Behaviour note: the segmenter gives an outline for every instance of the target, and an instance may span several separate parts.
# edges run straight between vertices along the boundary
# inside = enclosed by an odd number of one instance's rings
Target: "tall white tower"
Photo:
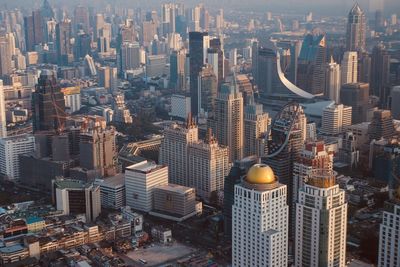
[[[345,52],[342,60],[341,69],[341,83],[344,84],[353,83],[357,83],[358,67],[358,57],[357,52],[353,52],[347,51],[349,52]]]
[[[339,186],[336,182],[336,173],[328,169],[316,169],[311,172],[305,185],[299,191],[298,201],[296,205],[296,223],[295,246],[295,266],[299,267],[306,266],[314,267],[323,266],[331,267],[336,266],[346,266],[345,258],[346,252],[347,214],[347,204],[345,198],[345,191],[339,188]]]
[[[288,242],[288,215],[289,209],[286,202],[287,194],[286,185],[280,184],[275,176],[273,171],[268,165],[262,164],[257,164],[250,168],[244,181],[240,184],[235,185],[234,196],[234,204],[232,207],[232,250],[233,266],[237,267],[246,266],[262,266],[287,267]]]
[[[326,97],[329,97],[329,99],[334,101],[339,104],[340,98],[341,76],[340,69],[340,65],[333,61],[332,57],[330,63],[327,64],[325,75],[325,91],[324,93]]]
[[[3,138],[7,136],[6,123],[6,118],[5,105],[4,90],[3,86],[3,82],[4,81],[0,80],[0,138]]]

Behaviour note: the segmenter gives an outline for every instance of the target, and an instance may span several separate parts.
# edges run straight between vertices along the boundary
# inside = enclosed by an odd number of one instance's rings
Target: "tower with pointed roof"
[[[365,51],[366,47],[366,19],[364,11],[361,8],[358,3],[355,3],[348,15],[347,29],[346,38],[346,50],[349,51],[361,51],[359,52]]]

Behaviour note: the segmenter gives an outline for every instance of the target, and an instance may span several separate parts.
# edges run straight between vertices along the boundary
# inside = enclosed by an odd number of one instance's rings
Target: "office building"
[[[173,117],[185,120],[188,117],[191,110],[190,106],[191,102],[190,98],[191,97],[183,95],[175,94],[171,96],[171,112],[168,114]]]
[[[173,184],[166,184],[155,187],[154,192],[154,205],[153,209],[150,213],[150,215],[166,219],[175,221],[180,222],[189,218],[197,214],[202,212],[202,206],[201,202],[196,202],[196,192],[194,188],[187,187]]]
[[[116,156],[117,150],[115,138],[115,130],[112,128],[104,130],[97,126],[96,128],[81,132],[79,138],[80,138],[79,147],[79,157],[80,167],[87,170],[93,170],[97,172],[100,177],[107,176],[115,175],[116,169]]]
[[[216,108],[214,116],[216,128],[212,131],[216,133],[217,141],[222,145],[228,146],[229,150],[229,158],[230,162],[242,159],[244,154],[244,136],[243,103],[243,98],[237,87],[229,84],[223,84],[217,95],[216,102]]]
[[[189,57],[190,65],[189,63],[190,68],[189,72],[190,78],[190,85],[191,107],[192,116],[197,117],[199,108],[197,100],[201,97],[199,96],[198,81],[198,77],[201,70],[203,66],[206,62],[207,52],[208,47],[209,49],[210,43],[208,33],[196,32],[189,32]]]
[[[141,49],[139,43],[135,42],[134,43],[124,42],[121,47],[120,54],[120,61],[121,59],[120,66],[121,70],[124,74],[127,70],[133,70],[139,68],[141,64],[140,57]]]
[[[359,123],[367,121],[367,116],[369,96],[369,85],[366,83],[355,83],[351,84],[343,84],[341,88],[341,92],[340,97],[341,101],[340,102],[344,105],[352,107],[352,120],[351,120],[353,124]]]
[[[95,186],[92,184],[87,184],[80,180],[64,179],[60,180],[53,180],[52,185],[52,194],[53,200],[55,204],[56,209],[60,211],[65,215],[71,214],[76,215],[84,214],[87,222],[94,222],[100,214],[101,210],[101,197],[100,190],[99,186]]]
[[[19,135],[15,136],[7,137],[0,138],[0,172],[4,175],[6,179],[11,180],[18,180],[20,177],[20,164],[19,155],[30,153],[34,151],[35,147],[35,138],[30,135]]]
[[[5,102],[4,89],[2,80],[0,80],[0,138],[3,138],[7,136],[7,127],[6,129],[7,124],[6,117]]]
[[[348,14],[347,28],[346,31],[346,51],[358,51],[362,52],[366,50],[366,19],[364,11],[360,7],[356,2]]]
[[[370,84],[373,95],[379,97],[381,107],[386,109],[389,95],[390,95],[390,56],[387,50],[383,44],[379,44],[373,48],[371,60],[371,80]]]
[[[11,73],[13,69],[12,63],[13,49],[15,49],[15,42],[13,48],[12,44],[13,46],[12,41],[14,40],[9,37],[13,35],[8,35],[4,36],[0,36],[0,59],[1,57],[0,64],[0,78],[6,75]]]
[[[390,103],[392,115],[394,119],[400,119],[400,105],[396,104],[399,103],[400,103],[400,86],[393,86],[391,90]]]
[[[224,185],[224,179],[228,174],[230,168],[229,159],[229,148],[220,146],[212,134],[211,129],[209,129],[205,140],[190,144],[188,150],[188,169],[187,174],[190,187],[195,188],[197,195],[203,200],[209,204],[213,197],[216,197],[219,192],[223,191]]]
[[[191,114],[187,119],[186,125],[181,125],[173,124],[164,130],[164,138],[162,141],[159,154],[159,163],[168,166],[170,183],[186,186],[190,186],[189,181],[189,177],[187,176],[188,164],[188,150],[190,144],[198,142],[198,130],[197,126],[192,119]]]
[[[185,91],[187,90],[186,85],[186,75],[185,70],[186,54],[186,50],[184,49],[179,49],[181,50],[174,51],[171,53],[170,58],[170,87],[176,90],[181,91]]]
[[[360,156],[360,152],[357,147],[358,142],[357,141],[357,136],[351,132],[345,132],[341,137],[342,141],[341,145],[337,154],[337,157],[338,161],[344,164],[351,169],[357,168],[359,161]]]
[[[262,105],[255,103],[254,96],[255,95],[251,95],[247,98],[249,99],[248,103],[245,107],[244,112],[244,156],[246,157],[255,155],[259,157],[262,153],[260,145],[261,139],[263,139],[268,130],[270,123],[270,119],[268,113],[264,113]]]
[[[341,84],[356,83],[358,78],[358,63],[357,52],[352,52],[348,51],[344,53],[343,58],[341,64]]]
[[[75,7],[74,12],[74,21],[73,19],[74,27],[74,31],[77,32],[82,29],[85,33],[89,33],[90,24],[89,23],[89,13],[88,8],[80,5],[79,5]]]
[[[103,66],[105,67],[100,67],[98,70],[98,80],[99,86],[103,87],[111,92],[117,89],[118,82],[117,73],[117,68],[108,66]]]
[[[340,103],[340,98],[341,76],[341,69],[340,71],[341,66],[335,62],[333,61],[333,57],[331,57],[331,61],[327,64],[326,68],[325,77],[325,87],[324,96],[328,98],[336,103]]]
[[[101,206],[102,208],[118,210],[126,205],[125,199],[126,195],[125,190],[125,174],[117,174],[117,175],[110,177],[95,180],[94,184],[100,186],[101,200]]]
[[[390,110],[377,110],[373,112],[373,117],[370,124],[368,129],[369,139],[371,140],[376,139],[374,140],[378,141],[383,138],[389,140],[396,134],[396,131],[394,125],[393,118],[391,114]]]
[[[57,83],[56,78],[53,72],[49,70],[42,70],[36,86],[36,90],[32,94],[32,106],[33,130],[34,132],[43,131],[58,131],[62,130],[65,122],[65,105],[64,96],[61,91],[60,87]]]
[[[217,88],[218,90],[217,78],[211,65],[208,64],[204,65],[199,73],[198,79],[199,99],[198,108],[199,106],[198,114],[210,114],[214,113],[215,109],[215,101],[217,97]]]
[[[135,210],[146,212],[150,212],[153,208],[153,198],[155,189],[157,186],[164,185],[168,184],[168,166],[158,165],[152,162],[149,162],[145,160],[130,166],[125,169],[125,180],[126,200],[126,204]]]
[[[331,170],[325,169],[317,169],[312,171],[303,187],[299,191],[299,195],[296,207],[296,227],[295,250],[295,266],[346,266],[346,246],[347,224],[347,207],[345,191],[336,184],[336,173]]]
[[[232,266],[279,266],[286,267],[288,259],[288,206],[286,202],[287,193],[285,185],[279,183],[271,167],[264,164],[257,164],[249,169],[246,177],[241,184],[235,185],[235,190],[234,203],[232,207]]]
[[[346,106],[342,104],[337,104],[333,103],[323,109],[322,120],[321,133],[325,135],[337,135],[340,133],[342,133],[346,126],[350,126],[352,123],[352,107]]]
[[[68,86],[70,87],[65,87],[61,89],[62,93],[64,94],[65,106],[68,113],[73,113],[80,110],[81,106],[81,102],[80,87],[78,86]]]
[[[73,61],[73,48],[71,43],[72,33],[72,25],[71,20],[65,19],[64,20],[56,24],[56,42],[57,52],[58,64],[61,65],[67,65]]]
[[[33,10],[32,15],[25,17],[24,18],[25,42],[27,51],[35,51],[35,46],[40,44],[44,42],[43,30],[42,23],[42,16],[40,12],[41,11],[34,11]]]
[[[400,222],[400,203],[398,199],[399,196],[397,191],[397,196],[390,200],[385,202],[382,221],[380,225],[379,238],[378,265],[376,266],[381,267],[393,267],[398,266],[400,262],[399,253],[400,239],[398,238],[400,231],[398,226]]]
[[[150,78],[151,77],[160,77],[166,74],[166,56],[164,55],[151,55],[146,57],[146,76]]]
[[[297,85],[304,90],[312,94],[320,94],[324,93],[325,83],[325,78],[326,56],[327,51],[326,44],[326,38],[325,34],[310,34],[306,35],[303,41],[298,60]]]

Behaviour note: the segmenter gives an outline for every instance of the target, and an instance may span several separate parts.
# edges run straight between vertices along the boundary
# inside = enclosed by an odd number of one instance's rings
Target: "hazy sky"
[[[162,3],[169,2],[180,2],[191,6],[197,3],[203,3],[210,7],[230,7],[236,9],[240,9],[264,11],[283,12],[288,11],[301,12],[312,11],[316,13],[337,15],[342,14],[346,14],[350,7],[354,4],[355,0],[217,0],[205,0],[201,1],[191,0],[174,1],[148,0],[67,0],[49,0],[50,4],[63,5],[68,5],[85,4],[93,6],[98,5],[103,6],[106,2],[111,3],[114,5],[122,5],[136,7],[140,6],[144,8],[157,7]],[[384,1],[385,13],[389,14],[396,13],[400,13],[400,0],[358,0],[363,9],[367,11],[375,8],[383,4]],[[43,0],[0,0],[0,4],[2,7],[5,3],[9,6],[13,6],[17,5],[26,7],[27,2],[33,4],[29,6],[39,5]]]

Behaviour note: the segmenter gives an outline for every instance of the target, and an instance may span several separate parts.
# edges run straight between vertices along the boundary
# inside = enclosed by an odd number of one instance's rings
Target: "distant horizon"
[[[218,1],[208,0],[201,1],[189,0],[178,1],[150,0],[76,0],[70,0],[67,4],[62,0],[48,0],[50,4],[57,7],[62,6],[69,8],[79,5],[98,7],[103,7],[107,4],[112,4],[115,6],[119,6],[148,9],[150,8],[158,11],[161,4],[170,2],[183,3],[189,6],[193,6],[202,2],[209,7],[222,8],[229,10],[234,10],[266,12],[268,11],[280,13],[305,13],[309,11],[313,12],[317,15],[341,15],[346,16],[348,11],[355,2],[358,2],[362,8],[367,14],[372,12],[384,3],[376,2],[380,0],[360,0],[356,1],[340,0],[336,1],[322,0],[249,0],[245,1],[233,0],[222,0]],[[397,0],[385,0],[384,9],[385,16],[395,13],[400,14],[400,2]],[[30,10],[25,8],[26,0],[14,0],[11,2],[8,0],[0,0],[0,6],[15,7],[20,7],[21,9]],[[43,0],[32,0],[31,8],[36,8],[40,6]]]

